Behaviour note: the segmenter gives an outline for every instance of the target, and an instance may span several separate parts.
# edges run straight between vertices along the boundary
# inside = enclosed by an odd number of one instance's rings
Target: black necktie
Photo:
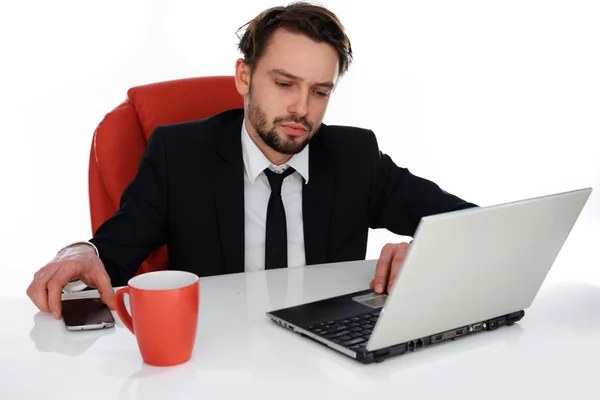
[[[291,174],[296,170],[290,167],[284,173],[278,174],[267,168],[264,171],[269,181],[271,188],[271,193],[267,209],[266,226],[265,261],[265,269],[283,268],[287,268],[287,231],[285,211],[281,195],[281,190],[283,179]]]

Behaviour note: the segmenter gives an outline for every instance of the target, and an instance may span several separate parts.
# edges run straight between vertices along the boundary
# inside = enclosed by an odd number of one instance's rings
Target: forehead
[[[257,68],[264,72],[268,72],[274,69],[282,69],[309,82],[335,81],[338,71],[339,60],[338,55],[333,47],[327,43],[318,43],[306,36],[301,34],[293,33],[283,29],[278,29],[273,35],[266,47],[263,55],[258,63]]]

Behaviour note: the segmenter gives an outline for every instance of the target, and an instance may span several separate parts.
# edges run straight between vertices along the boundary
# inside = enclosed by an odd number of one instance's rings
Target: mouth
[[[290,135],[293,136],[300,136],[306,133],[308,131],[307,130],[303,125],[299,124],[291,123],[287,123],[289,124],[285,124],[281,125],[285,132]]]

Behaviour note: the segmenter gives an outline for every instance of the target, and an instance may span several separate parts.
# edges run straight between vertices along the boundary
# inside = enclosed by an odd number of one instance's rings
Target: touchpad
[[[384,306],[387,299],[387,294],[368,293],[370,294],[353,297],[353,300],[366,306],[373,308],[380,308]]]

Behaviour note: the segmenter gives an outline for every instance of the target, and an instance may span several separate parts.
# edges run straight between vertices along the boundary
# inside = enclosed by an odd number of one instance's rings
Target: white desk
[[[0,298],[1,331],[0,399],[62,399],[183,399],[260,398],[297,398],[324,399],[331,395],[359,398],[375,398],[387,394],[389,399],[477,399],[600,399],[600,288],[584,283],[546,283],[533,305],[520,323],[389,359],[379,364],[364,365],[319,344],[283,329],[266,318],[265,311],[366,288],[373,275],[374,262],[358,262],[206,278],[201,279],[201,298],[198,336],[192,360],[184,365],[167,368],[152,367],[142,363],[134,336],[118,321],[117,328],[91,332],[68,332],[61,321],[38,311],[25,295],[20,299]]]

